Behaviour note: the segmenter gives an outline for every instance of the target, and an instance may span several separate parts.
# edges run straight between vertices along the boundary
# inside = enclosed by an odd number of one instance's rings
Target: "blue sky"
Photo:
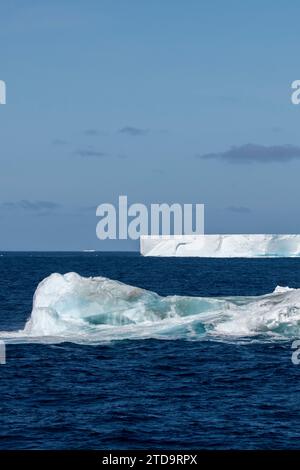
[[[295,2],[264,2],[170,0],[158,1],[117,0],[83,1],[54,0],[50,2],[3,0],[1,4],[0,27],[0,78],[7,84],[7,104],[0,107],[0,223],[0,250],[20,250],[137,249],[137,242],[97,241],[95,207],[104,202],[116,202],[120,194],[127,194],[130,202],[204,203],[206,207],[206,233],[300,232],[299,187],[300,153],[300,106],[291,105],[291,82],[300,78],[298,51],[300,5]],[[293,146],[292,157],[285,145]],[[230,158],[234,146],[236,158]]]

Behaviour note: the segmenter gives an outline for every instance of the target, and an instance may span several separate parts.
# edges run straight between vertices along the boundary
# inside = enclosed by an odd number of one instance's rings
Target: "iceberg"
[[[199,257],[230,258],[234,257],[247,258],[274,257],[296,257],[300,256],[300,234],[294,234],[209,234],[204,234],[202,235],[150,236],[141,236],[140,241],[140,253],[144,256],[183,257]]]
[[[205,340],[228,341],[284,341],[300,337],[300,289],[279,286],[271,293],[258,296],[196,297],[172,295],[164,297],[153,292],[104,277],[83,277],[76,273],[59,274],[53,273],[38,285],[34,295],[32,310],[23,330],[0,332],[0,338],[9,343],[45,343],[50,344],[66,342],[90,345],[104,344],[108,342],[123,340],[142,340],[147,339],[200,341]]]

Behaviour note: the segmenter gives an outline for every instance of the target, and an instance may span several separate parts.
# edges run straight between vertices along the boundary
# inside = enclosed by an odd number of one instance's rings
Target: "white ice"
[[[147,256],[178,257],[210,257],[223,258],[240,257],[244,258],[267,257],[295,257],[300,256],[300,235],[260,234],[243,234],[237,235],[223,234],[205,235],[187,235],[171,237],[165,236],[142,236],[140,240],[140,250],[142,255]]]

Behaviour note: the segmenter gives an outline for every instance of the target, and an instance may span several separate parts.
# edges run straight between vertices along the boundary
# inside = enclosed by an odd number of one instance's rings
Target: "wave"
[[[94,277],[86,278],[74,273],[60,274],[54,273],[42,281],[38,286],[34,295],[32,312],[23,330],[11,332],[0,332],[1,339],[10,342],[40,342],[55,343],[67,341],[78,343],[94,344],[123,339],[144,339],[148,338],[167,339],[208,340],[235,341],[241,339],[284,340],[300,336],[300,289],[293,289],[286,287],[277,287],[273,293],[260,296],[214,297],[160,296],[156,293],[103,277]]]

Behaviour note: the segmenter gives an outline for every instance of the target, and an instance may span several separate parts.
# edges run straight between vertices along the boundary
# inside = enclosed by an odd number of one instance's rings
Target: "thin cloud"
[[[250,208],[249,207],[241,206],[230,206],[226,208],[226,210],[232,212],[240,214],[250,214],[252,212]]]
[[[119,133],[126,134],[133,137],[143,136],[147,134],[149,131],[146,129],[139,128],[131,126],[126,126],[118,130]]]
[[[248,144],[240,146],[235,146],[228,150],[223,152],[200,155],[196,155],[197,158],[209,160],[214,159],[222,160],[231,163],[241,164],[244,163],[251,163],[255,162],[260,163],[283,162],[291,162],[289,161],[300,159],[300,147],[289,145],[266,146],[253,144]]]
[[[88,137],[95,137],[99,136],[106,135],[106,132],[99,130],[95,128],[90,128],[83,131],[84,135]]]
[[[156,168],[152,170],[152,174],[153,172],[154,174],[163,176],[167,173],[165,171],[161,169]]]
[[[2,207],[6,209],[21,210],[27,211],[35,213],[45,212],[51,212],[56,211],[56,210],[61,208],[61,205],[57,203],[50,201],[44,201],[36,200],[38,201],[23,200],[19,200],[21,201],[11,202],[6,202],[2,203]]]
[[[100,158],[105,157],[108,155],[104,152],[100,151],[89,148],[83,148],[76,151],[75,150],[75,154],[81,157],[86,158],[90,157],[95,158]]]
[[[69,143],[65,140],[58,138],[56,140],[55,138],[52,142],[53,145],[56,146],[64,146],[68,144]]]

